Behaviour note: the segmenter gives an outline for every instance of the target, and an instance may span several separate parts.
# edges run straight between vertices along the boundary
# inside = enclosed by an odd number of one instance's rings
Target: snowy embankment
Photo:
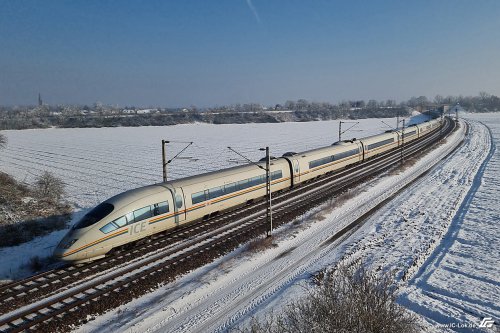
[[[407,224],[398,216],[396,227],[389,218],[387,228],[384,221],[372,216],[353,236],[333,242],[329,240],[331,236],[362,214],[399,190],[410,196],[424,187],[423,193],[434,190],[434,202],[437,195],[441,194],[439,185],[444,184],[449,189],[462,186],[466,194],[471,185],[462,179],[455,182],[453,176],[443,171],[446,165],[474,173],[485,157],[487,131],[479,123],[473,123],[465,145],[423,177],[405,189],[406,185],[421,173],[430,169],[438,159],[446,155],[463,139],[465,133],[463,123],[461,129],[441,145],[415,163],[399,173],[393,172],[372,180],[352,191],[353,198],[343,204],[334,200],[318,208],[295,223],[283,227],[274,235],[276,246],[259,253],[245,252],[243,248],[208,265],[194,271],[171,284],[92,321],[79,330],[87,332],[135,331],[164,332],[223,331],[231,327],[245,324],[251,316],[264,314],[272,309],[278,309],[289,300],[305,293],[304,285],[308,285],[311,274],[325,267],[333,265],[341,260],[353,260],[362,255],[373,268],[394,269],[400,277],[411,268],[414,262],[422,261],[439,242],[440,236],[435,236],[438,230],[445,233],[460,203],[452,200],[448,211],[437,213],[441,223],[428,233],[433,215],[424,208],[426,201],[419,200],[422,210],[405,210]],[[419,218],[429,213],[429,219]],[[458,197],[463,196],[458,188]],[[378,237],[385,232],[384,238]],[[411,272],[405,275],[410,278]]]
[[[494,155],[495,147],[487,127],[475,121],[470,121],[470,132],[463,146],[432,172],[373,216],[351,240],[346,249],[346,255],[350,260],[362,256],[372,267],[392,270],[402,278],[400,302],[425,318],[429,330],[444,329],[446,324],[457,329],[461,324],[469,330],[477,326],[485,316],[499,319],[500,289],[498,264],[500,245],[494,231],[498,229],[498,209],[491,205],[498,195],[498,166],[489,166],[490,177],[486,179],[487,189],[482,197],[477,197],[484,171]],[[471,202],[477,202],[477,210],[485,213],[467,220],[466,216],[476,214],[471,210]]]
[[[447,327],[457,330],[467,331],[476,330],[483,318],[489,318],[494,321],[496,327],[491,329],[481,328],[486,331],[498,330],[500,322],[500,243],[498,235],[500,220],[500,206],[498,202],[500,195],[500,154],[497,148],[500,137],[500,116],[495,114],[467,115],[483,122],[491,129],[492,143],[489,132],[475,138],[477,142],[464,157],[469,159],[461,162],[470,164],[473,159],[477,172],[455,174],[453,179],[459,183],[454,192],[461,191],[462,200],[442,241],[422,267],[409,282],[408,288],[401,295],[401,302],[426,318],[436,327]],[[456,172],[463,171],[458,166]],[[446,194],[438,196],[446,199]],[[476,128],[481,126],[475,122]]]

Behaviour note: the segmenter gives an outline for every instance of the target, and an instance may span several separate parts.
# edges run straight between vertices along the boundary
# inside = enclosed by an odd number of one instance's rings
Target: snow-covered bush
[[[310,291],[307,296],[286,305],[284,310],[279,314],[271,313],[262,321],[254,319],[249,328],[242,331],[251,333],[264,332],[275,333],[312,332],[419,332],[419,327],[414,316],[408,313],[406,309],[396,303],[396,291],[391,275],[380,275],[367,271],[359,262],[353,265],[340,267],[333,271],[324,272],[319,282],[319,286]]]

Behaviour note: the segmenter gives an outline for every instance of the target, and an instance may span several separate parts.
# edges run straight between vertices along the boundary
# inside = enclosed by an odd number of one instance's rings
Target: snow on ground
[[[46,170],[52,172],[67,184],[68,199],[78,207],[89,208],[114,195],[130,189],[162,181],[161,156],[161,139],[176,141],[167,145],[167,159],[171,158],[185,147],[188,142],[195,141],[179,158],[174,160],[168,167],[169,180],[233,166],[235,161],[244,162],[226,147],[230,146],[253,160],[259,160],[264,154],[257,149],[269,145],[272,156],[279,156],[288,151],[300,151],[329,145],[338,140],[338,121],[324,121],[320,122],[264,124],[234,124],[224,125],[194,124],[158,127],[80,128],[64,129],[42,129],[2,131],[8,138],[7,148],[0,150],[0,170],[10,174],[20,181],[33,182],[35,176]],[[343,138],[363,137],[383,132],[396,124],[396,117],[383,119],[363,119],[349,131],[343,134]],[[343,129],[350,127],[355,124],[345,124]]]
[[[352,192],[355,197],[345,203],[332,201],[307,214],[294,223],[281,228],[274,236],[277,246],[258,253],[239,250],[192,272],[172,283],[94,320],[77,330],[83,332],[104,332],[223,331],[230,327],[246,325],[251,316],[262,316],[272,309],[278,310],[288,301],[303,294],[312,274],[321,268],[362,257],[371,268],[393,271],[400,284],[400,302],[421,316],[427,331],[448,330],[447,325],[453,329],[476,330],[482,317],[492,317],[498,325],[500,316],[500,290],[499,269],[500,245],[497,234],[500,217],[499,192],[500,157],[496,148],[500,135],[500,119],[497,114],[467,116],[483,122],[491,128],[493,140],[486,126],[477,121],[470,121],[470,131],[463,146],[424,176],[405,188],[401,193],[370,218],[352,235],[336,242],[330,242],[329,237],[372,205],[388,196],[387,190],[410,180],[415,171],[423,168],[460,138],[460,133],[411,167],[401,172],[392,172],[372,180]],[[335,141],[338,122],[308,123],[229,125],[186,125],[154,128],[80,129],[65,133],[54,130],[8,131],[10,149],[7,155],[0,151],[0,169],[12,173],[19,179],[30,179],[30,168],[39,171],[47,168],[72,183],[71,200],[82,207],[88,207],[98,201],[92,188],[96,188],[99,200],[125,189],[161,180],[159,139],[191,141],[190,137],[201,138],[193,148],[200,162],[182,160],[172,168],[176,177],[229,166],[228,159],[236,159],[223,148],[232,145],[254,159],[261,157],[255,148],[269,144],[274,155],[316,147]],[[373,128],[347,137],[363,137],[386,129],[377,119],[360,123],[360,128]],[[12,258],[15,253],[28,250],[6,249],[0,251],[1,258]],[[22,152],[30,141],[40,143],[23,157]],[[74,141],[63,143],[62,136],[70,134]],[[183,147],[179,143],[168,156]],[[276,143],[290,137],[295,138],[284,143]],[[30,162],[31,155],[39,162]],[[384,120],[392,125],[395,120]]]
[[[498,235],[500,219],[500,206],[498,202],[500,195],[500,154],[497,148],[500,138],[500,114],[486,114],[474,115],[466,115],[466,117],[481,121],[489,127],[493,139],[490,143],[490,135],[485,135],[481,146],[485,146],[483,153],[487,157],[477,162],[479,169],[477,174],[464,175],[463,181],[471,185],[453,219],[450,227],[443,240],[410,282],[408,288],[402,295],[402,303],[443,327],[447,326],[456,330],[469,331],[478,329],[478,325],[485,316],[493,319],[496,323],[496,332],[500,324],[500,242]],[[470,158],[474,158],[475,152],[470,150]]]
[[[447,173],[440,171],[444,166],[437,167],[423,178],[407,188],[405,184],[415,179],[418,171],[422,172],[431,168],[439,156],[445,156],[464,136],[463,130],[456,133],[448,141],[405,170],[371,180],[353,191],[354,198],[343,204],[334,200],[309,213],[294,223],[281,228],[274,237],[277,246],[255,254],[240,250],[192,272],[172,283],[94,320],[76,331],[83,332],[112,332],[117,331],[140,332],[201,332],[224,331],[228,328],[246,324],[251,316],[264,314],[272,309],[277,310],[288,301],[304,293],[311,274],[342,259],[346,260],[344,253],[355,248],[358,233],[344,241],[329,241],[330,237],[361,215],[399,190],[412,193],[418,188],[424,187],[439,190],[439,185],[449,183],[447,188],[453,188],[457,185]],[[379,242],[367,243],[367,247],[374,245],[374,258],[368,263],[379,266],[389,259],[389,263],[396,264],[402,261],[404,265],[398,266],[400,273],[410,267],[413,260],[396,248],[408,240],[399,238],[406,233],[429,244],[438,240],[431,231],[427,236],[428,220],[417,218],[414,223],[400,224],[399,230],[387,230],[386,238]],[[474,159],[458,159],[448,158],[445,164],[473,172],[481,156],[481,144],[469,138],[467,148],[460,148],[454,155],[464,154],[471,149],[479,155]],[[359,231],[365,230],[361,237],[378,237],[377,220],[370,219]],[[484,137],[483,126],[474,126],[474,136]],[[411,244],[405,248],[418,260],[423,251],[410,251]],[[454,206],[450,206],[449,215],[439,216],[451,222]],[[351,252],[351,258],[355,258],[357,251]],[[388,253],[387,258],[383,256],[384,252]]]
[[[263,153],[257,149],[269,145],[273,156],[280,156],[287,151],[301,151],[331,144],[338,139],[338,120],[317,122],[265,124],[236,124],[222,125],[194,124],[159,127],[143,127],[48,129],[16,130],[2,131],[7,137],[9,145],[0,151],[0,170],[14,176],[17,180],[30,183],[44,171],[50,171],[66,183],[67,198],[76,208],[74,217],[68,227],[89,209],[108,198],[123,191],[161,181],[162,177],[161,162],[161,139],[175,141],[167,145],[167,158],[171,158],[185,147],[187,142],[195,141],[181,156],[168,166],[169,179],[183,177],[232,166],[243,161],[234,153],[228,150],[226,146],[231,146],[251,159],[259,160]],[[29,262],[34,256],[44,257],[49,255],[67,230],[52,233],[16,247],[0,249],[0,280],[21,278],[29,274]],[[396,125],[396,118],[358,120],[359,124],[343,134],[343,138],[362,137],[382,132]]]
[[[42,259],[52,256],[54,248],[69,230],[64,229],[51,232],[50,234],[40,237],[38,237],[29,242],[23,243],[17,246],[0,248],[0,281],[5,280],[3,281],[15,280],[27,277],[33,274],[33,271],[30,264],[35,257]],[[84,211],[74,212],[71,219],[75,221],[83,216]]]
[[[497,264],[500,258],[500,243],[496,234],[499,221],[499,207],[491,204],[498,198],[498,167],[492,159],[496,148],[487,127],[480,123],[471,120],[470,134],[463,147],[457,150],[446,162],[374,215],[356,235],[350,239],[346,252],[350,260],[356,257],[363,257],[372,267],[393,270],[402,281],[400,302],[425,318],[429,331],[444,329],[446,324],[455,329],[463,328],[468,331],[475,329],[484,317],[500,318],[500,270]],[[479,191],[484,176],[485,192]],[[496,126],[500,129],[498,119]],[[497,131],[495,137],[500,137]]]

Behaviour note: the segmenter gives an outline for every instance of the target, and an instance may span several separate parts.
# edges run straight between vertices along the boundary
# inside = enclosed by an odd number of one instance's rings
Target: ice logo
[[[491,317],[484,317],[479,325],[480,328],[492,328],[494,324],[494,319],[493,321]]]

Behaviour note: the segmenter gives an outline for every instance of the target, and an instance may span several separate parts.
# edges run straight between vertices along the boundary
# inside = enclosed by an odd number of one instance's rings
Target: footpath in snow
[[[445,236],[462,202],[471,188],[476,173],[489,153],[489,133],[486,127],[476,122],[472,122],[465,144],[422,178],[407,186],[419,173],[430,169],[439,158],[449,153],[465,137],[464,125],[443,144],[424,156],[411,167],[372,180],[352,191],[354,198],[342,204],[334,199],[294,223],[281,228],[275,237],[277,246],[258,253],[245,252],[244,248],[190,273],[171,284],[92,321],[81,328],[82,332],[142,331],[155,332],[174,331],[179,332],[224,331],[228,328],[243,325],[254,315],[261,315],[272,309],[276,310],[289,300],[303,294],[312,274],[324,267],[333,265],[340,260],[354,260],[361,257],[374,268],[393,271],[400,280],[403,291],[408,281],[414,281],[418,270]],[[401,197],[405,197],[406,206],[394,201],[394,207],[388,206],[368,220],[353,236],[338,242],[330,242],[328,238],[364,212],[399,190],[403,190]]]

